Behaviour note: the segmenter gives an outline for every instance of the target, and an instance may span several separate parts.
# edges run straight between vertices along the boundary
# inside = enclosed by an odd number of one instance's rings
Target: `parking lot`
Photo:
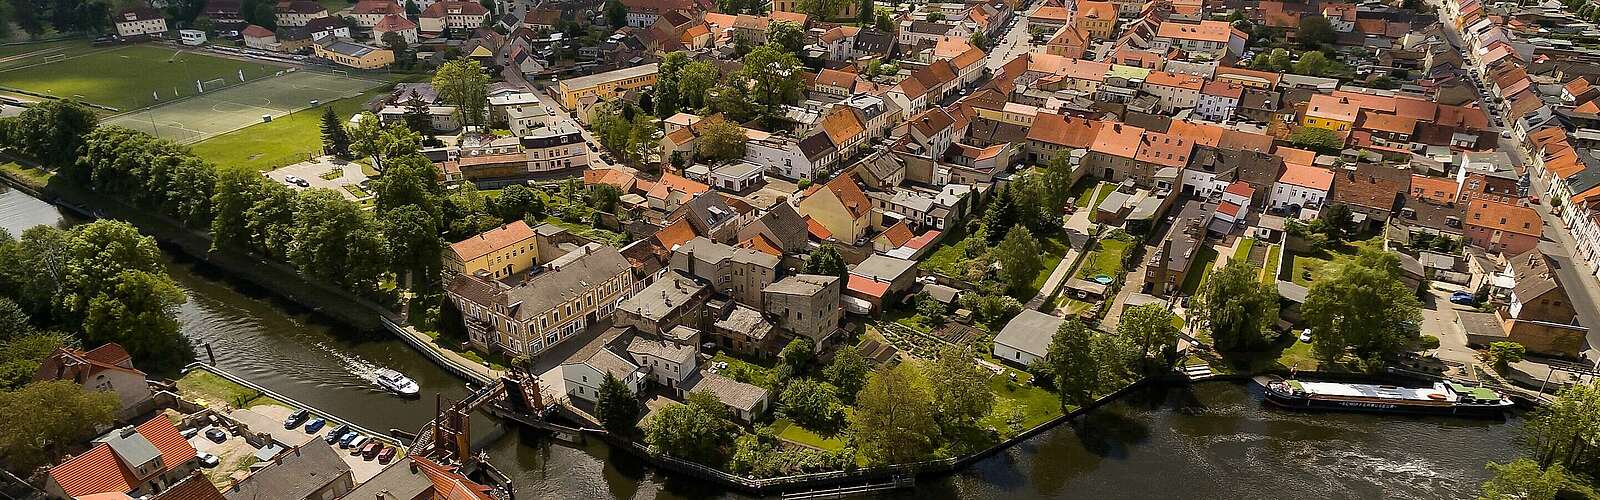
[[[216,455],[219,465],[205,469],[208,479],[225,491],[231,480],[240,479],[249,474],[252,464],[271,458],[275,451],[262,452],[243,437],[216,425],[208,425],[198,429],[188,440],[200,452]],[[250,432],[271,435],[272,442],[294,447],[310,444],[315,440],[324,440],[328,433],[340,425],[332,420],[313,433],[304,432],[304,423],[286,430],[281,423],[294,411],[286,407],[268,404],[229,411],[228,417],[246,426]],[[336,442],[335,447],[341,457],[351,468],[353,479],[358,483],[368,481],[389,465],[351,453],[354,449],[339,448]],[[213,429],[221,430],[224,436],[221,442],[215,441],[206,434]],[[391,442],[384,446],[393,446]],[[404,450],[397,450],[397,455]]]
[[[369,178],[363,171],[362,165],[324,156],[311,161],[297,163],[264,173],[269,179],[289,186],[294,189],[324,188],[334,190],[354,202],[371,197],[370,192],[366,187]],[[304,186],[286,180],[291,176],[304,181]]]

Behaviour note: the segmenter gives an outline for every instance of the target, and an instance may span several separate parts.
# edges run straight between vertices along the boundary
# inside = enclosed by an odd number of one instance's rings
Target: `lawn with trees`
[[[238,169],[254,172],[269,170],[307,160],[307,154],[321,154],[324,136],[321,124],[327,109],[331,109],[336,116],[345,120],[363,110],[364,104],[374,97],[389,92],[381,87],[357,96],[324,103],[318,108],[310,108],[279,117],[270,122],[256,124],[248,127],[212,137],[188,147],[194,155],[225,170]]]

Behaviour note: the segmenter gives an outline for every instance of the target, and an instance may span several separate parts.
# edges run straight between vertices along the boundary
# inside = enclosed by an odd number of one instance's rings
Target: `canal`
[[[1505,422],[1335,414],[1284,413],[1262,407],[1258,392],[1241,384],[1218,382],[1188,387],[1154,388],[1137,392],[1071,425],[1059,427],[983,461],[967,471],[892,497],[1041,499],[1048,498],[1214,498],[1269,499],[1294,497],[1447,499],[1472,496],[1486,475],[1484,462],[1511,459],[1520,451],[1518,418]],[[183,329],[203,361],[209,343],[219,366],[272,389],[374,429],[415,429],[432,415],[435,393],[454,400],[466,394],[463,382],[439,369],[393,337],[344,329],[225,278],[220,272],[175,259],[167,267],[190,299],[178,310]],[[597,444],[573,445],[497,427],[491,419],[474,418],[474,434],[496,466],[513,477],[519,498],[682,498],[737,497],[704,485],[656,473],[632,457]],[[36,224],[65,225],[74,222],[46,203],[0,185],[0,225],[15,235]],[[392,397],[372,384],[372,372],[381,366],[396,369],[418,380],[426,396],[416,401]]]

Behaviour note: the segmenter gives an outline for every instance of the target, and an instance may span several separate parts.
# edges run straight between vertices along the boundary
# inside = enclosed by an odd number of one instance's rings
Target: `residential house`
[[[539,238],[534,229],[524,221],[518,220],[452,244],[444,254],[444,269],[447,273],[468,274],[496,279],[502,279],[528,270],[541,262],[537,257],[540,251]],[[545,247],[547,252],[560,252],[552,247],[546,237]],[[541,225],[542,229],[555,226]]]
[[[852,302],[866,306],[864,314],[875,314],[900,302],[916,283],[918,265],[916,261],[892,257],[880,254],[875,254],[850,269],[844,291],[847,310]],[[897,248],[901,245],[893,245]]]
[[[1169,111],[1192,108],[1196,106],[1206,82],[1204,78],[1198,76],[1162,71],[1154,71],[1144,80],[1142,90],[1146,93],[1156,96],[1158,105],[1162,110]]]
[[[1041,5],[1027,16],[1029,28],[1036,27],[1046,31],[1053,32],[1071,24],[1073,20],[1073,12],[1069,8],[1055,5]]]
[[[163,416],[157,416],[134,427],[117,428],[95,439],[89,450],[51,467],[44,478],[44,491],[54,499],[78,498],[100,494],[120,494],[139,497],[157,494],[183,481],[198,468],[197,454],[193,446],[181,436],[171,420]]]
[[[373,39],[381,42],[389,33],[396,33],[409,45],[415,45],[419,38],[418,25],[402,15],[389,15],[382,18],[370,28]]]
[[[587,402],[591,404],[598,402],[601,386],[607,375],[614,377],[636,395],[645,388],[647,371],[635,363],[626,356],[617,352],[606,341],[593,341],[572,355],[560,366],[567,397],[572,400]],[[602,333],[602,336],[611,336],[613,341],[620,333],[618,328]]]
[[[1349,98],[1320,94],[1313,94],[1310,99],[1299,121],[1300,125],[1333,131],[1343,136],[1347,135],[1354,126],[1360,111],[1359,106],[1350,102]]]
[[[148,7],[138,7],[123,10],[114,17],[116,31],[119,36],[127,38],[143,37],[149,35],[159,36],[167,31],[167,23],[160,10]]]
[[[816,221],[846,244],[854,244],[861,241],[871,226],[871,203],[852,175],[842,175],[825,183],[814,185],[806,190],[797,207],[797,212]]]
[[[130,355],[118,343],[107,343],[86,352],[75,348],[59,347],[41,362],[33,378],[34,381],[68,380],[83,387],[85,391],[111,391],[118,396],[119,408],[124,415],[151,397],[152,391],[144,373],[133,366]]]
[[[1464,222],[1468,241],[1474,246],[1506,255],[1520,255],[1536,248],[1542,234],[1543,224],[1537,210],[1529,206],[1479,199],[1470,202]]]
[[[354,488],[352,469],[334,448],[322,439],[311,439],[307,444],[282,452],[266,467],[257,469],[245,478],[234,483],[222,493],[227,500],[320,500],[343,497]]]
[[[1586,343],[1586,338],[1589,328],[1579,323],[1575,305],[1565,291],[1551,259],[1536,249],[1511,258],[1506,269],[1513,283],[1507,303],[1496,310],[1507,340],[1521,343],[1532,353],[1568,357],[1576,357]]]
[[[1231,83],[1219,81],[1207,81],[1202,89],[1195,106],[1195,114],[1207,120],[1218,122],[1226,121],[1233,117],[1243,97],[1244,87]]]
[[[792,180],[812,179],[816,177],[818,168],[834,162],[838,156],[838,152],[825,134],[814,134],[802,140],[786,135],[778,134],[764,139],[747,141],[745,160],[761,166],[765,172]]]
[[[736,381],[718,374],[703,371],[684,384],[684,393],[704,391],[711,393],[729,409],[731,415],[739,421],[747,423],[755,422],[767,410],[769,396],[767,390],[757,386]],[[781,3],[788,0],[777,0]]]
[[[1285,162],[1284,170],[1273,186],[1268,204],[1271,209],[1287,211],[1292,214],[1298,213],[1301,208],[1317,209],[1326,201],[1334,183],[1335,171],[1309,165]]]
[[[1060,317],[1025,308],[1021,313],[1013,317],[994,338],[992,352],[993,358],[1021,367],[1031,367],[1034,362],[1044,360],[1054,334],[1065,320]]]
[[[447,30],[462,33],[470,32],[484,26],[490,19],[489,11],[479,2],[459,0],[443,0],[434,3],[422,11],[418,16],[417,24],[422,35],[429,38],[442,36]]]
[[[446,281],[446,295],[460,310],[469,335],[469,343],[476,349],[514,355],[534,356],[582,331],[591,323],[611,317],[619,301],[633,294],[634,285],[631,265],[615,248],[597,243],[588,243],[557,256],[517,282],[507,283],[466,274],[456,275]]]
[[[289,27],[304,27],[313,19],[328,17],[329,13],[323,5],[314,0],[285,0],[277,3],[274,7],[274,14],[276,26],[280,28]]]
[[[352,7],[347,16],[355,25],[362,28],[371,29],[386,17],[393,15],[404,18],[406,14],[404,6],[394,0],[360,0]]]
[[[1243,54],[1247,37],[1243,32],[1224,21],[1203,20],[1195,24],[1172,21],[1161,23],[1153,42],[1155,46],[1164,50],[1169,47],[1176,47],[1190,54],[1207,56],[1212,60],[1220,60],[1229,55],[1237,57]]]
[[[807,237],[805,221],[786,200],[776,204],[751,223],[738,228],[737,239],[742,242],[761,237],[772,243],[785,254],[796,254],[806,249]]]
[[[688,326],[697,330],[708,324],[705,303],[712,293],[710,286],[680,272],[672,271],[661,277],[635,294],[617,303],[614,325],[625,327],[630,326],[647,335],[660,336],[678,326]]]
[[[1216,211],[1216,205],[1196,199],[1189,199],[1180,207],[1172,220],[1166,237],[1158,244],[1158,248],[1151,257],[1146,267],[1145,292],[1160,297],[1169,297],[1178,293],[1189,273],[1196,271],[1192,268],[1201,249],[1201,245],[1205,245],[1211,228],[1211,220]]]
[[[1117,182],[1130,177],[1136,169],[1136,156],[1143,141],[1144,129],[1119,122],[1113,122],[1101,126],[1083,163],[1088,173],[1106,181]]]
[[[840,277],[802,274],[786,277],[768,286],[763,293],[764,311],[775,326],[795,336],[808,338],[814,342],[816,349],[820,351],[826,342],[839,330],[841,290]]]
[[[459,472],[457,467],[444,465],[424,457],[400,454],[393,463],[349,492],[344,498],[350,499],[421,500],[441,498],[464,500],[490,500],[492,488],[476,483]]]
[[[698,342],[700,338],[700,332],[687,326],[677,326],[669,333],[659,336],[636,335],[627,343],[626,351],[633,362],[646,372],[646,379],[677,393],[682,387],[685,380],[695,374],[697,367]]]
[[[1376,224],[1379,228],[1388,221],[1401,197],[1410,191],[1409,185],[1411,176],[1409,169],[1401,169],[1369,163],[1359,163],[1354,167],[1346,167],[1335,173],[1333,187],[1329,203],[1346,205],[1353,212],[1356,224],[1365,226]]]
[[[681,10],[686,11],[691,11],[696,9],[695,3],[691,0],[626,0],[621,3],[628,10],[625,18],[627,26],[634,28],[646,28],[654,24],[660,16],[668,12]]]
[[[255,25],[248,25],[241,33],[243,41],[246,47],[259,50],[274,51],[279,50],[279,45],[274,32],[263,27]]]
[[[696,237],[673,250],[671,268],[709,283],[715,293],[730,297],[741,303],[760,308],[763,290],[775,280],[778,273],[779,257],[747,248],[737,248],[712,241],[704,237]]]

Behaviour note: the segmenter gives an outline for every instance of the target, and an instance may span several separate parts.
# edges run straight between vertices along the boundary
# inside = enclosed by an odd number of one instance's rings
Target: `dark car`
[[[351,428],[347,425],[341,425],[326,433],[325,440],[329,445],[333,445],[343,438],[345,434],[351,432]]]
[[[213,428],[206,430],[204,434],[206,438],[214,442],[221,443],[225,441],[228,437],[226,432],[219,428]]]
[[[377,456],[378,463],[387,464],[394,458],[397,452],[397,447],[385,447]]]
[[[386,447],[380,442],[374,441],[370,442],[361,450],[364,460],[370,461],[376,458]]]
[[[309,411],[305,409],[300,409],[291,414],[283,423],[283,427],[286,429],[293,429],[310,417]]]
[[[1450,296],[1449,301],[1454,304],[1469,306],[1473,306],[1476,305],[1476,301],[1472,294],[1464,291],[1459,291],[1454,293]]]

